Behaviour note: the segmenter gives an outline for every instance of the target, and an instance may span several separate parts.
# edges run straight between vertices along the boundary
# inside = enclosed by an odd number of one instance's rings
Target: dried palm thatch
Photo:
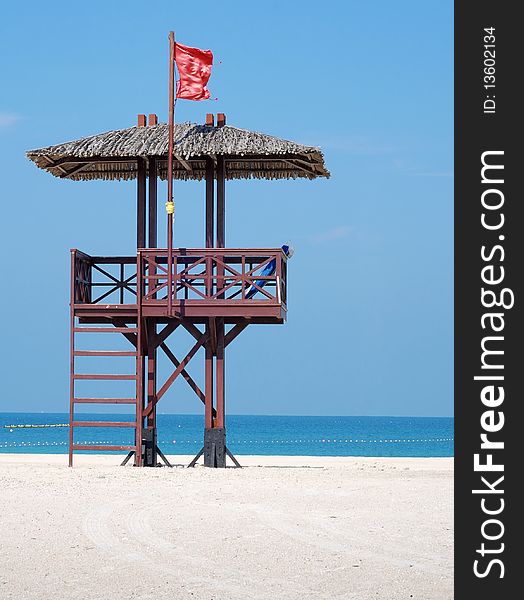
[[[225,125],[221,127],[184,123],[175,125],[174,140],[174,178],[204,180],[206,157],[225,156],[226,179],[276,179],[330,177],[329,171],[325,168],[323,155],[319,148],[305,146],[260,133]],[[75,180],[103,179],[108,180],[126,180],[136,178],[137,170],[137,160],[156,158],[160,178],[166,179],[167,171],[168,128],[165,123],[112,131],[53,146],[28,151],[27,156],[39,167],[58,177]]]

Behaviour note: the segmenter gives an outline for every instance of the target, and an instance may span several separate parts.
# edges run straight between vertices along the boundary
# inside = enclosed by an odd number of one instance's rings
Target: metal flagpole
[[[170,32],[169,39],[170,54],[169,69],[169,92],[168,149],[167,182],[167,192],[168,198],[166,203],[167,221],[167,243],[168,251],[167,255],[168,265],[168,291],[167,300],[168,316],[171,316],[173,287],[173,275],[172,271],[173,259],[173,254],[172,250],[173,244],[173,218],[174,213],[173,190],[173,156],[174,134],[174,72],[175,50],[174,32]]]

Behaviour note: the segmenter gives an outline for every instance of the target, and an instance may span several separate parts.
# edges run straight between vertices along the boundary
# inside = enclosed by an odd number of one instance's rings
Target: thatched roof
[[[271,179],[329,177],[329,171],[325,168],[323,155],[319,148],[306,146],[260,133],[225,125],[220,127],[184,123],[175,125],[174,146],[174,177],[178,179],[205,179],[205,157],[225,156],[226,179],[244,179],[248,178]],[[132,179],[136,177],[138,158],[148,159],[155,156],[158,160],[159,176],[165,180],[167,167],[168,129],[166,123],[112,131],[53,146],[28,151],[27,156],[39,167],[58,177],[75,180],[108,179]]]

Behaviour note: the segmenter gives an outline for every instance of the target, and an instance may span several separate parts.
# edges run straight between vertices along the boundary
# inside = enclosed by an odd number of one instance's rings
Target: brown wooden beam
[[[206,216],[205,220],[206,224],[206,237],[205,242],[206,248],[210,248],[214,247],[214,165],[213,161],[210,157],[206,157]]]
[[[158,402],[181,373],[181,372],[193,357],[201,346],[204,344],[207,338],[206,334],[202,334],[200,338],[191,349],[172,374],[171,374],[162,387],[157,393],[155,403],[148,405],[144,412],[144,416],[148,416],[152,411]]]
[[[134,451],[136,448],[136,446],[120,445],[88,445],[72,444],[72,450],[87,451],[122,451],[129,450]]]
[[[113,324],[116,329],[121,332],[124,337],[137,349],[137,333],[128,333],[124,330],[128,328],[124,322],[114,318]]]
[[[49,156],[41,155],[37,158],[43,158],[49,163],[44,167],[48,169],[68,164],[109,163],[135,163],[142,157],[132,156],[105,156],[97,155],[82,157],[67,156],[54,160]],[[297,155],[293,154],[269,155],[262,156],[245,154],[241,155],[231,154],[224,158],[226,163],[233,162],[277,162],[294,161],[302,164],[306,166],[321,165],[318,160],[310,160],[309,155],[303,154]],[[218,163],[219,156],[214,155],[200,155],[185,159],[187,163],[204,162],[208,156],[211,157],[214,163]],[[167,159],[165,155],[156,157],[159,162],[165,163]]]
[[[214,384],[214,354],[211,347],[210,334],[210,322],[208,321],[206,328],[206,332],[208,335],[208,339],[205,346],[205,429],[211,429],[213,425],[213,421],[216,416],[216,411],[213,406]]]
[[[224,346],[226,347],[250,324],[250,319],[245,319],[244,322],[239,323],[234,326],[225,336],[224,341]]]
[[[223,156],[219,156],[217,162],[217,221],[216,244],[218,248],[225,248],[225,161]]]
[[[154,321],[148,323],[147,332],[148,336],[147,357],[147,397],[147,405],[151,404],[156,405],[157,366],[157,353],[156,346],[154,346],[154,339],[156,336],[156,326]],[[156,427],[156,409],[154,409],[147,419],[147,427]]]
[[[216,245],[219,248],[225,248],[225,160],[223,156],[219,156],[217,164],[217,222]],[[224,270],[223,266],[217,266],[217,286],[219,290],[223,288],[224,281],[222,277],[224,274]],[[220,299],[224,297],[221,293],[218,297]]]
[[[68,171],[63,170],[65,169],[61,169],[63,172],[61,176],[60,174],[60,178],[66,178],[71,176],[83,170],[88,166],[89,166],[88,163],[84,163],[76,166],[72,169]]]
[[[181,321],[182,326],[197,340],[201,337],[202,333],[195,325],[185,319]]]
[[[170,320],[167,324],[162,330],[162,331],[155,335],[154,340],[153,338],[152,343],[155,348],[161,345],[169,336],[173,332],[178,328],[181,323],[180,321],[176,321]]]
[[[205,404],[205,395],[196,383],[184,368],[181,372],[181,374],[200,400]],[[180,363],[176,358],[173,353],[168,346],[164,342],[159,346],[177,369]]]
[[[138,169],[137,174],[137,248],[146,248],[146,165],[144,159],[138,159],[137,164]]]
[[[185,160],[177,154],[173,154],[174,157],[187,171],[192,172],[192,169],[191,163]]]
[[[217,320],[217,339],[216,368],[216,417],[214,426],[218,428],[224,428],[225,424],[225,342],[224,337],[225,327],[223,318]]]
[[[134,156],[124,157],[91,156],[89,157],[64,157],[55,161],[46,156],[43,157],[48,161],[48,164],[45,168],[57,168],[63,165],[72,164],[85,164],[83,165],[99,163],[101,164],[110,163],[136,163],[139,158]],[[165,157],[161,160],[165,161]]]
[[[217,348],[217,326],[216,321],[217,321],[215,317],[209,317],[209,324],[210,344],[212,353],[216,356]]]
[[[149,207],[148,238],[148,248],[157,248],[157,162],[155,157],[149,157],[149,172],[148,174],[149,178],[148,185],[149,183],[148,196]]]
[[[295,168],[312,175],[317,176],[318,174],[314,169],[314,168],[305,167],[298,164],[297,163],[303,161],[296,161],[284,160],[281,162],[283,162],[289,165],[294,168]]]

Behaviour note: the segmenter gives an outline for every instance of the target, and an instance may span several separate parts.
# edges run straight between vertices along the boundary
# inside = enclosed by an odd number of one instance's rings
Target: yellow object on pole
[[[172,201],[167,201],[165,205],[166,207],[166,213],[169,215],[173,215],[174,213],[174,202]]]

